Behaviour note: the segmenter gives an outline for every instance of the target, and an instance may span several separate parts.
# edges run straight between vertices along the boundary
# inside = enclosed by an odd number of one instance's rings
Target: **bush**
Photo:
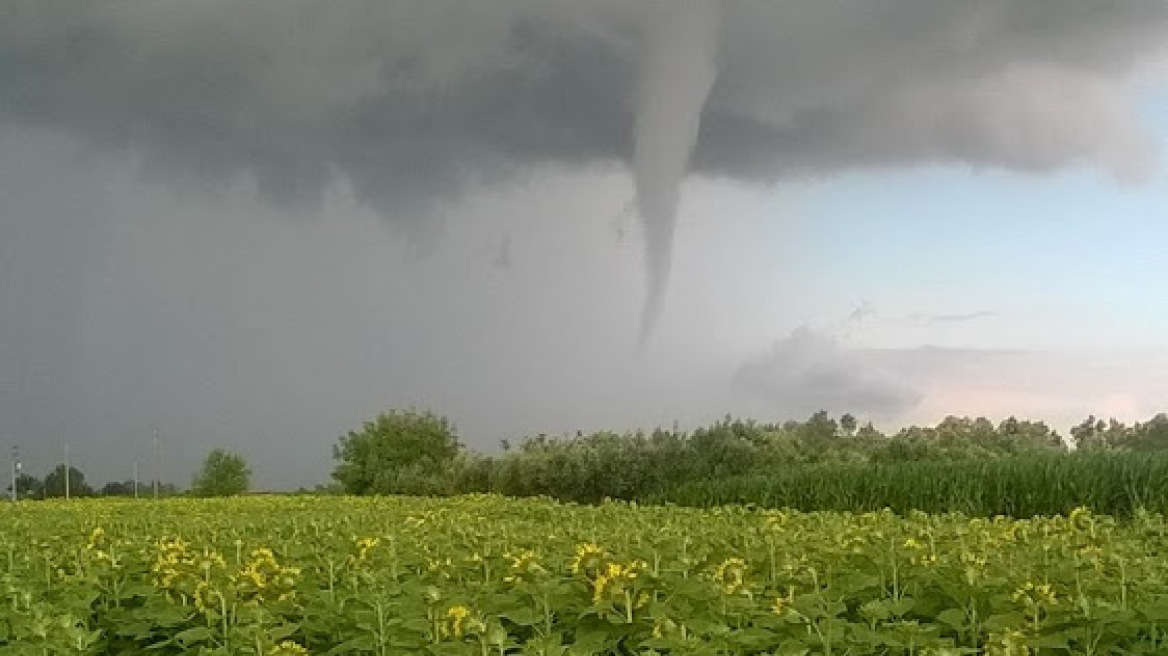
[[[195,496],[208,497],[234,496],[246,492],[250,486],[251,471],[246,462],[240,455],[221,449],[215,449],[209,453],[200,469],[194,476],[191,493]]]
[[[334,449],[334,459],[339,461],[332,475],[348,494],[437,494],[453,486],[449,481],[454,461],[462,447],[453,425],[445,418],[428,411],[395,411],[380,413],[373,421],[366,422],[361,431],[351,431],[339,440]]]

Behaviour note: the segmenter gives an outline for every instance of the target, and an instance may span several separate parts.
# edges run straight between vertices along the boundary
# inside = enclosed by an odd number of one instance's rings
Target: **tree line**
[[[397,494],[438,495],[491,492],[515,496],[545,495],[569,501],[594,502],[605,498],[635,500],[657,498],[692,482],[764,476],[808,466],[985,460],[1087,451],[1143,452],[1168,449],[1168,415],[1160,414],[1147,421],[1131,425],[1089,417],[1073,429],[1067,439],[1044,423],[1011,417],[996,423],[986,418],[948,417],[932,427],[912,426],[888,435],[846,413],[836,418],[821,410],[803,421],[767,423],[729,417],[689,432],[663,429],[622,433],[606,431],[565,436],[535,435],[512,445],[504,441],[502,454],[487,455],[467,450],[449,419],[429,411],[388,410],[342,437],[334,448],[334,491],[352,494]]]
[[[27,473],[20,473],[15,480],[17,497],[21,499],[35,499],[102,496],[115,497],[154,496],[154,483],[133,480],[111,481],[96,489],[87,482],[84,474],[79,468],[61,463],[54,468],[42,479]],[[250,489],[252,471],[242,456],[224,449],[213,449],[206,457],[192,479],[192,483],[188,495],[205,497],[238,495]],[[175,496],[181,493],[175,483],[159,483],[157,495],[166,497]],[[11,482],[5,490],[11,495],[12,489]]]
[[[821,410],[805,420],[770,423],[729,417],[691,431],[661,429],[620,433],[608,431],[557,436],[542,434],[523,438],[514,445],[504,440],[501,453],[485,454],[468,450],[449,419],[428,410],[387,410],[341,437],[334,446],[332,482],[301,493],[445,495],[488,492],[514,496],[548,496],[569,501],[594,502],[607,498],[632,500],[661,499],[693,483],[773,476],[809,466],[980,461],[1075,452],[1168,452],[1168,413],[1132,424],[1089,416],[1064,437],[1043,422],[1009,418],[996,423],[984,417],[948,417],[932,427],[911,426],[888,435],[846,413],[836,418]],[[222,449],[209,451],[185,493],[194,496],[231,496],[250,490],[252,471],[241,455]],[[22,472],[15,483],[20,499],[65,497],[66,466],[60,463],[42,479]],[[68,467],[69,496],[135,496],[135,481],[112,481],[95,490],[79,469]],[[160,484],[160,497],[181,494],[175,483]],[[137,483],[138,496],[154,496],[153,482]]]

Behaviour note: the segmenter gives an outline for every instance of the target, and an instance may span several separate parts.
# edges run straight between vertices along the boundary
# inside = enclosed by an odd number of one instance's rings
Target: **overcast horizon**
[[[1168,134],[1168,2],[1069,0],[898,0],[863,6],[842,0],[805,4],[728,0],[671,3],[648,0],[351,0],[323,5],[306,0],[60,2],[8,0],[0,29],[0,448],[18,445],[27,471],[44,474],[69,443],[71,460],[94,482],[130,479],[134,459],[149,480],[153,426],[163,432],[165,479],[185,487],[196,464],[211,447],[235,449],[250,461],[259,490],[327,483],[335,440],[382,411],[414,406],[449,416],[470,448],[486,452],[527,435],[709,424],[727,414],[770,422],[845,411],[888,431],[953,415],[1040,419],[1063,433],[1090,414],[1134,423],[1168,408],[1168,256],[1168,186],[1161,153]]]

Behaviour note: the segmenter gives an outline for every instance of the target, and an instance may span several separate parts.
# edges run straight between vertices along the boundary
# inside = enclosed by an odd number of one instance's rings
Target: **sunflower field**
[[[706,510],[613,503],[582,507],[540,499],[471,496],[446,498],[255,497],[215,500],[25,502],[0,506],[0,654],[224,654],[287,656],[310,654],[584,655],[589,654],[935,654],[1168,654],[1168,522],[1160,515],[1141,513],[1121,521],[1080,509],[1063,516],[1019,520],[924,514],[763,512],[737,507]]]

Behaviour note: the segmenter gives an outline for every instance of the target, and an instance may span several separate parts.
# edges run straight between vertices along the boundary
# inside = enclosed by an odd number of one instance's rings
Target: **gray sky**
[[[831,258],[807,259],[816,224],[802,204],[844,177],[949,165],[1014,172],[1038,186],[1068,170],[1097,170],[1120,195],[1131,185],[1158,185],[1160,124],[1141,110],[1140,99],[1164,81],[1168,6],[1160,2],[1064,0],[896,0],[880,3],[732,0],[680,3],[618,0],[360,0],[323,4],[306,0],[46,2],[10,0],[0,32],[0,441],[19,442],[32,469],[44,471],[65,441],[93,479],[128,477],[133,459],[148,463],[152,423],[164,431],[168,478],[186,481],[193,463],[211,446],[233,447],[250,457],[264,487],[324,481],[334,439],[381,409],[418,404],[449,414],[477,449],[530,432],[702,422],[732,411],[776,420],[826,407],[895,424],[951,412],[1036,412],[1057,422],[1107,406],[1122,414],[1149,410],[1163,379],[1134,380],[1131,368],[1149,355],[1091,355],[1090,367],[1130,386],[1113,391],[1069,384],[1065,369],[1086,358],[1037,352],[1046,341],[992,290],[966,297],[955,286],[940,304],[918,287],[870,306],[862,272],[842,287],[824,288],[841,269]],[[1050,392],[1011,406],[1009,385],[987,390],[990,370]],[[645,352],[637,349],[645,308],[661,313]]]

